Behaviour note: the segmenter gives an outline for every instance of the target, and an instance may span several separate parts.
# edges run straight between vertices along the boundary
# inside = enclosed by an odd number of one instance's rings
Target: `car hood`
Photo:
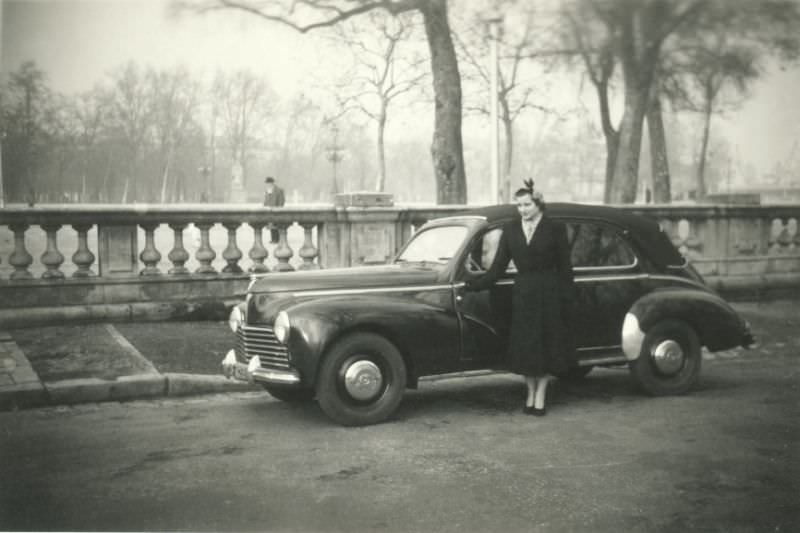
[[[395,287],[436,284],[442,272],[433,269],[394,264],[387,265],[364,267],[354,267],[308,271],[297,271],[259,275],[250,285],[248,292],[258,293],[297,292],[311,290],[355,289],[385,287]]]

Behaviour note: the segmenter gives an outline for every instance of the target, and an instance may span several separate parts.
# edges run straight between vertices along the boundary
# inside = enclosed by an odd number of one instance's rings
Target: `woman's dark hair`
[[[515,198],[527,195],[530,195],[532,200],[542,212],[545,209],[546,205],[542,194],[534,189],[534,183],[532,179],[523,180],[524,187],[519,188],[514,195]]]

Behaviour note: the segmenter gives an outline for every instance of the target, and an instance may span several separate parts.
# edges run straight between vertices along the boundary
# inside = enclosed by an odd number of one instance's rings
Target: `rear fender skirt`
[[[714,293],[688,289],[665,289],[654,291],[637,300],[630,309],[624,321],[622,335],[624,352],[630,361],[638,356],[645,333],[658,322],[667,319],[683,320],[697,332],[701,343],[711,351],[723,350],[743,345],[746,341],[747,328],[745,323],[727,302]]]

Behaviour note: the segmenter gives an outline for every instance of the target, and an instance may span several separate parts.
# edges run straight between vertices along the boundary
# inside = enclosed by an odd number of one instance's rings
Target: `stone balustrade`
[[[0,326],[55,314],[69,318],[129,318],[201,314],[212,308],[215,316],[222,316],[225,307],[241,298],[251,274],[381,263],[388,260],[422,222],[466,210],[465,206],[405,207],[342,207],[322,206],[267,208],[255,205],[201,205],[191,206],[95,206],[11,207],[0,209]],[[771,289],[800,288],[800,205],[760,206],[690,206],[624,206],[627,210],[657,219],[675,244],[715,288],[728,292],[758,296]],[[265,242],[274,226],[281,237],[277,243]]]
[[[624,209],[657,219],[678,249],[704,277],[709,285],[731,297],[759,297],[769,292],[800,288],[800,234],[798,228],[800,205],[748,206],[631,206]]]

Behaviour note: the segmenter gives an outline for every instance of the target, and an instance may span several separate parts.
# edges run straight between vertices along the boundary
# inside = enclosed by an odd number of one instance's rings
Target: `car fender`
[[[458,343],[440,342],[446,338],[458,339],[457,319],[451,309],[429,303],[410,297],[341,296],[319,300],[306,300],[284,308],[290,317],[291,331],[288,343],[293,362],[310,385],[315,384],[317,372],[323,356],[331,345],[346,334],[356,331],[370,331],[384,336],[398,348],[406,363],[411,386],[415,384],[420,361],[437,359],[425,356],[448,349],[456,353]]]
[[[715,293],[690,289],[665,289],[654,291],[643,296],[634,303],[626,314],[622,329],[622,347],[627,360],[634,360],[639,356],[646,333],[654,324],[666,319],[674,319],[684,321],[696,331],[702,345],[713,351],[728,349],[745,344],[748,333],[745,323],[731,306]]]

